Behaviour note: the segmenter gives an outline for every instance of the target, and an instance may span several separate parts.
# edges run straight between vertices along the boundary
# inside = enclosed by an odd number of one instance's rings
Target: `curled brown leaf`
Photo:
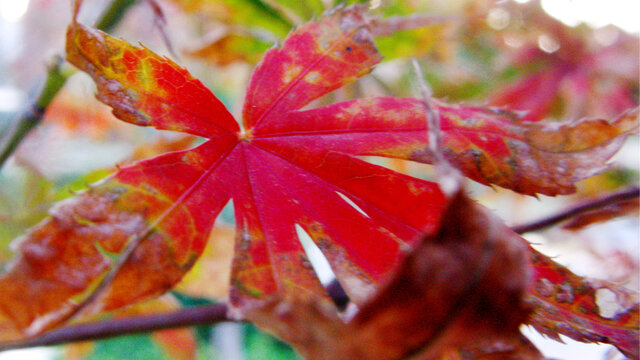
[[[377,294],[348,323],[340,319],[331,304],[312,301],[291,303],[275,300],[250,312],[249,319],[291,343],[308,359],[362,359],[366,360],[470,358],[479,359],[542,359],[541,354],[519,333],[519,327],[527,318],[531,309],[523,299],[533,277],[526,245],[503,224],[460,192],[452,198],[437,233],[424,239],[403,261],[399,268]]]

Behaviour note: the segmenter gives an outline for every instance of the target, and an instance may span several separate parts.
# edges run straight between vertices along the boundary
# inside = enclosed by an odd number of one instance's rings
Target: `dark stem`
[[[227,316],[228,308],[226,304],[213,304],[182,309],[174,312],[154,315],[136,316],[68,326],[52,330],[30,339],[0,345],[0,351],[20,349],[42,346],[60,345],[73,342],[104,339],[117,336],[190,326],[207,325],[213,325],[217,323],[229,321],[238,321]],[[329,294],[339,308],[343,309],[349,299],[339,283],[335,280],[328,285],[327,290]]]
[[[19,118],[13,121],[5,135],[0,140],[0,168],[30,131],[40,123],[47,107],[61,88],[62,88],[66,81],[68,76],[61,71],[61,66],[63,59],[59,56],[55,56],[48,69],[46,81],[37,99],[21,114]]]
[[[224,303],[186,308],[171,313],[143,316],[137,316],[83,324],[73,325],[50,331],[34,338],[18,342],[4,344],[0,345],[0,351],[12,350],[40,346],[58,345],[72,342],[103,339],[121,335],[139,333],[174,328],[199,325],[209,325],[226,321],[235,321],[227,317],[227,307]]]
[[[53,58],[49,67],[45,81],[43,86],[35,100],[13,121],[6,132],[0,139],[0,169],[22,141],[28,134],[33,129],[41,122],[45,111],[53,99],[66,82],[71,73],[61,72],[62,57],[58,55]],[[127,8],[134,4],[136,0],[114,0],[98,21],[96,28],[105,31],[110,31],[121,20],[125,13]]]
[[[573,206],[560,213],[541,219],[537,221],[512,227],[513,231],[519,234],[540,230],[551,226],[586,212],[605,207],[615,203],[640,197],[640,189],[637,185],[608,195],[603,197],[586,201]]]
[[[137,0],[114,0],[98,21],[95,26],[99,29],[103,31],[109,31],[115,27],[120,21],[126,13],[126,9],[133,5]]]

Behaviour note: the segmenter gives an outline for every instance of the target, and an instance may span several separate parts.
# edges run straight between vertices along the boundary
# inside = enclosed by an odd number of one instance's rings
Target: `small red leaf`
[[[638,327],[640,316],[637,294],[620,286],[602,281],[583,279],[547,257],[531,249],[532,259],[535,270],[535,281],[529,295],[535,310],[529,322],[541,333],[559,340],[559,333],[578,341],[589,342],[600,342],[613,344],[628,357],[633,359],[638,358],[640,333]],[[602,302],[598,301],[598,297],[607,292],[613,296],[614,311],[605,308]]]

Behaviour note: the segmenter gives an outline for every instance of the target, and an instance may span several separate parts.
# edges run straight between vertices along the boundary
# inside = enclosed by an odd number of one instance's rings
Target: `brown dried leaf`
[[[51,216],[32,229],[15,244],[18,252],[7,272],[0,277],[1,294],[0,311],[14,327],[0,334],[0,341],[17,340],[16,334],[31,335],[42,331],[65,320],[74,314],[82,300],[91,294],[97,284],[113,264],[113,257],[117,257],[131,237],[145,231],[148,227],[146,219],[138,213],[124,211],[118,207],[117,192],[100,189],[60,202],[49,211]],[[156,296],[173,286],[189,267],[175,260],[175,250],[170,247],[165,236],[157,232],[148,236],[121,270],[104,297],[94,304],[90,311],[109,310]],[[5,321],[1,321],[0,326],[11,326]]]
[[[405,359],[542,359],[541,355],[519,332],[519,326],[527,319],[530,309],[523,299],[532,275],[526,246],[514,233],[461,193],[457,193],[449,205],[437,234],[424,240],[403,262],[388,283],[347,324],[340,320],[330,304],[314,302],[286,303],[275,301],[251,312],[248,319],[283,338],[309,359],[357,359],[370,360]]]
[[[621,134],[630,134],[638,132],[639,122],[639,108],[634,108],[626,111],[621,115],[611,122],[603,119],[583,119],[575,122],[562,124],[558,127],[553,127],[550,122],[545,124],[537,123],[529,124],[525,132],[525,137],[530,145],[542,151],[554,153],[567,153],[583,151],[599,146],[618,138]]]

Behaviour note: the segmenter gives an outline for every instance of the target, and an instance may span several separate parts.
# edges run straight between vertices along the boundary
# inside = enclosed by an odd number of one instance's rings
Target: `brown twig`
[[[573,206],[557,214],[533,222],[512,227],[513,231],[520,234],[544,229],[568,219],[592,210],[599,209],[618,202],[640,197],[640,189],[637,185],[631,187],[596,199],[585,201],[579,204]]]
[[[216,323],[234,320],[227,317],[227,307],[224,303],[186,308],[174,312],[154,315],[137,316],[68,326],[47,332],[37,337],[22,341],[4,344],[0,344],[0,351],[19,349],[40,346],[46,346],[63,344],[72,342],[103,339],[128,334],[140,333],[180,327],[202,325],[211,325]]]
[[[217,323],[238,320],[227,316],[228,308],[227,304],[214,304],[187,308],[168,313],[132,317],[94,322],[68,326],[50,331],[33,338],[5,344],[0,344],[0,351],[29,348],[39,346],[47,346],[64,344],[74,342],[104,339],[123,335],[148,332],[173,328],[203,325],[213,325]],[[339,283],[335,280],[328,285],[327,290],[330,296],[339,308],[344,308],[349,299]]]

